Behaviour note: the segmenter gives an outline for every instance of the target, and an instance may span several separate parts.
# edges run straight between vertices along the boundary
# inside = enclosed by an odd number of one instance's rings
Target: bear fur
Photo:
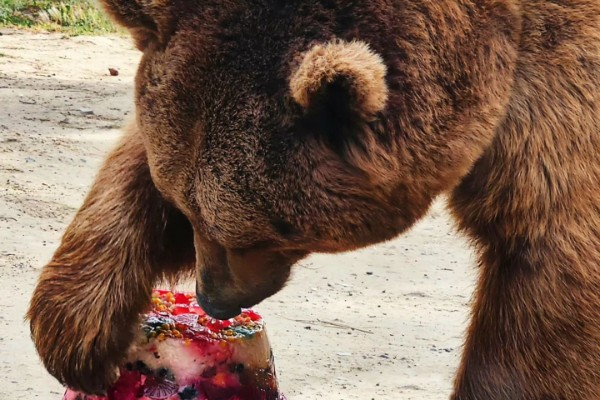
[[[196,276],[198,300],[212,316],[225,318],[276,293],[285,283],[295,262],[313,252],[344,252],[394,238],[424,216],[435,197],[445,193],[458,226],[471,238],[480,256],[479,279],[461,363],[455,382],[452,400],[597,400],[600,396],[600,2],[596,0],[395,0],[253,0],[101,0],[109,14],[130,30],[143,55],[136,78],[136,118],[104,164],[86,200],[66,232],[52,260],[43,269],[29,309],[32,336],[45,367],[62,383],[89,393],[103,393],[116,378],[118,365],[134,334],[136,317],[150,301],[151,287],[160,280]]]

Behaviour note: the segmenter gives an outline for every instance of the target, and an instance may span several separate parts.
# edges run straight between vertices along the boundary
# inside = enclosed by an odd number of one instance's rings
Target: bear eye
[[[270,222],[278,234],[284,237],[288,237],[296,233],[296,230],[293,225],[288,222],[281,219],[275,219]]]

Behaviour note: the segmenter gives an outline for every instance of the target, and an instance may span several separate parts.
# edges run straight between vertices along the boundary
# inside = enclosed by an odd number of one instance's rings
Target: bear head
[[[292,265],[312,252],[344,252],[394,238],[426,213],[434,197],[455,187],[492,143],[496,126],[505,114],[511,90],[519,37],[518,11],[507,1],[472,2],[301,0],[101,0],[109,14],[130,30],[143,55],[137,74],[135,92],[137,127],[143,135],[153,180],[162,195],[183,212],[193,226],[196,255],[197,297],[208,313],[218,318],[229,318],[280,290],[288,279]]]

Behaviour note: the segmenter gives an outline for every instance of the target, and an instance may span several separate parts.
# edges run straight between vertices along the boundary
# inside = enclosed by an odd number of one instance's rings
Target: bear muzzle
[[[219,319],[228,319],[239,315],[243,308],[252,307],[278,292],[283,288],[290,275],[291,268],[297,261],[306,256],[307,252],[295,251],[283,251],[262,247],[246,249],[227,249],[214,242],[200,238],[196,238],[196,296],[199,304],[209,316]]]

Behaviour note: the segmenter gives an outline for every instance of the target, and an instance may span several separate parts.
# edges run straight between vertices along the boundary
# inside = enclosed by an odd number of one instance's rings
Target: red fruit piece
[[[261,316],[255,312],[251,310],[244,310],[243,314],[244,314],[249,317],[252,321],[256,321],[261,320]]]
[[[206,322],[205,326],[210,330],[216,333],[226,328],[230,327],[232,323],[228,320],[223,321],[214,319],[211,319]]]
[[[207,321],[205,325],[206,327],[207,328],[213,332],[218,332],[221,330],[220,326],[219,321],[212,319],[211,319]]]
[[[173,309],[172,314],[175,315],[179,315],[191,313],[189,307],[185,306],[177,306]]]
[[[224,329],[230,327],[232,324],[233,323],[229,320],[223,320],[225,321],[220,321],[221,323],[222,329]]]
[[[176,329],[180,331],[181,332],[183,332],[188,329],[188,325],[187,325],[180,323],[176,323]]]
[[[190,306],[190,312],[199,316],[203,316],[206,315],[206,314],[202,308],[196,306],[192,306],[191,308]]]
[[[175,300],[176,304],[190,304],[190,302],[188,298],[185,294],[181,293],[177,293],[175,296]]]
[[[141,387],[142,381],[140,373],[136,371],[136,372],[123,371],[117,383],[109,390],[107,398],[111,399],[120,400],[136,400],[137,397],[136,394]]]

